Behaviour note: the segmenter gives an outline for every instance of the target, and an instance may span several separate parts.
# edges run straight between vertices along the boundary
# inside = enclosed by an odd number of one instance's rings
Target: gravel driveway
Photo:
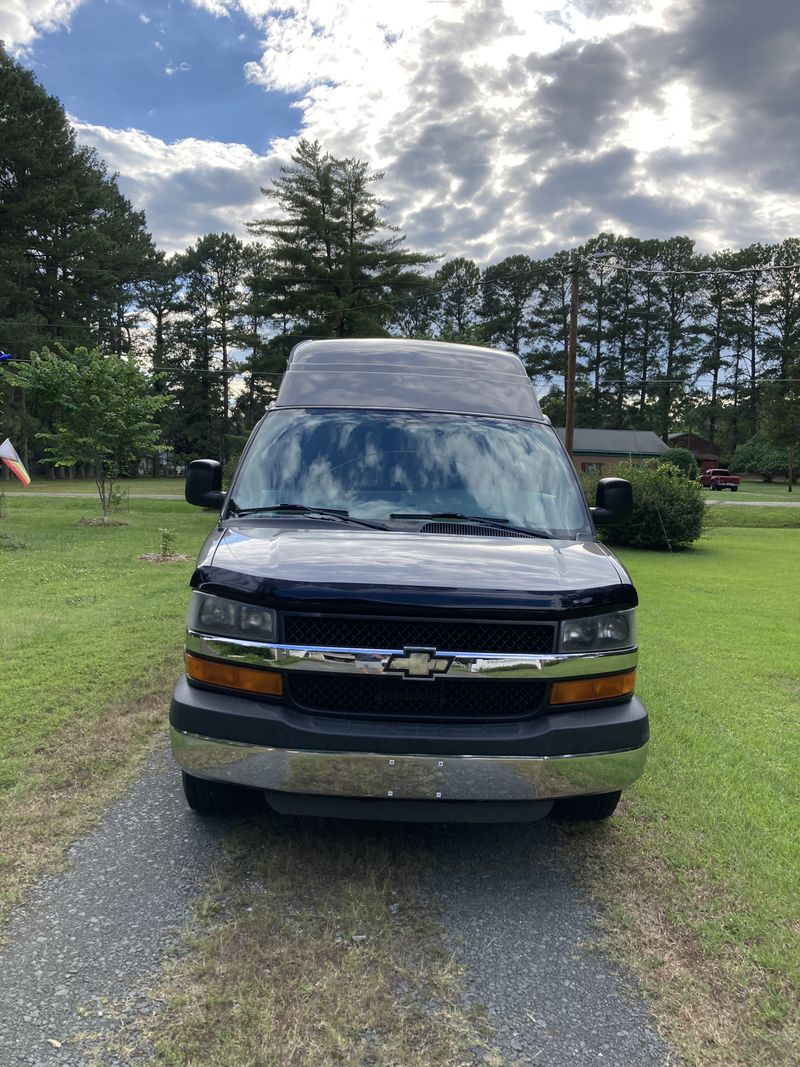
[[[160,975],[159,963],[177,943],[180,932],[191,916],[191,902],[207,889],[225,837],[234,822],[198,819],[184,805],[174,766],[164,748],[153,755],[136,785],[109,812],[99,827],[72,847],[68,871],[47,878],[10,920],[0,952],[0,1065],[8,1067],[92,1064],[98,1044],[75,1042],[75,1036],[128,1025],[132,1016],[154,1010],[143,991]],[[485,1008],[507,1063],[559,1067],[600,1064],[616,1067],[662,1067],[672,1060],[656,1033],[644,1003],[628,990],[629,980],[594,948],[593,913],[566,876],[557,831],[546,822],[532,825],[426,827],[423,834],[436,855],[432,879],[452,947],[468,967],[465,998]],[[122,1020],[108,1006],[126,1004]]]

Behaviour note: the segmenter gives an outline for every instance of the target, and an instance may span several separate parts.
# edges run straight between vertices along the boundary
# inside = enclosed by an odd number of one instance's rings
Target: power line
[[[631,273],[641,273],[653,275],[668,275],[718,277],[760,273],[769,273],[779,271],[793,271],[800,270],[800,262],[792,264],[766,264],[743,268],[704,269],[700,270],[661,267],[657,268],[640,267],[624,264],[607,263],[603,262],[603,266],[615,270]]]
[[[648,268],[604,261],[603,266],[615,271],[665,276],[721,277],[763,273],[800,270],[800,262],[793,264],[763,264],[745,268],[736,268],[717,270],[698,270],[671,268]],[[409,309],[419,303],[437,298],[449,292],[459,292],[466,287],[450,282],[439,288],[427,290],[405,300],[383,299],[341,308],[339,312],[344,315],[377,307],[399,309]],[[107,326],[92,326],[68,323],[45,323],[0,317],[0,321],[12,325],[51,330],[54,326],[58,331],[71,330],[90,331],[101,334],[116,334],[130,329],[137,330],[143,327],[138,324],[123,324]],[[490,284],[526,279],[544,275],[566,279],[573,272],[543,261],[529,270],[508,272],[494,275],[488,280]],[[296,284],[339,284],[338,279],[298,279]],[[486,289],[487,281],[484,275],[478,285]],[[581,265],[592,261],[590,256],[579,261]],[[200,331],[192,331],[189,336],[200,336]],[[392,284],[376,281],[372,284]],[[152,329],[152,323],[143,328]],[[789,354],[794,350],[784,350]]]

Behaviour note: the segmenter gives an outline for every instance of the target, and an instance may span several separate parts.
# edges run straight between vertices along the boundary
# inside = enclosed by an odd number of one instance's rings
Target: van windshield
[[[591,533],[587,509],[569,462],[550,426],[520,420],[455,414],[334,409],[282,409],[269,413],[242,463],[231,490],[230,510],[244,511],[283,504],[345,510],[353,517],[387,522],[395,514],[459,513],[505,520],[510,524],[542,530],[557,538]]]

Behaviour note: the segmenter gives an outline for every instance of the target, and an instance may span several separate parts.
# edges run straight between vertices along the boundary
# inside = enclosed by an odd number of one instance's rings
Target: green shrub
[[[702,536],[706,511],[702,490],[699,481],[688,479],[683,471],[670,464],[639,464],[625,462],[616,466],[609,474],[626,479],[631,482],[633,493],[633,515],[628,523],[608,527],[601,530],[602,539],[608,544],[666,551],[686,548]]]
[[[687,478],[696,479],[698,475],[698,465],[696,459],[689,449],[680,447],[670,447],[662,456],[659,461],[660,464],[670,464],[681,470]]]

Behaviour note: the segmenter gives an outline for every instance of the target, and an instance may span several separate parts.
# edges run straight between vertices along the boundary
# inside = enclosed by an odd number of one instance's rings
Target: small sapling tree
[[[134,362],[94,349],[80,347],[71,352],[58,345],[55,351],[45,348],[39,353],[31,353],[31,362],[15,369],[14,383],[34,395],[41,407],[46,408],[53,430],[36,435],[45,443],[44,460],[58,466],[71,466],[79,462],[90,466],[98,491],[103,521],[107,523],[114,492],[114,484],[120,474],[143,453],[154,449],[160,436],[154,419],[166,399],[153,394],[148,380]]]
[[[160,539],[160,555],[163,557],[169,557],[173,554],[175,542],[177,536],[177,532],[170,528],[159,528],[158,531]]]

